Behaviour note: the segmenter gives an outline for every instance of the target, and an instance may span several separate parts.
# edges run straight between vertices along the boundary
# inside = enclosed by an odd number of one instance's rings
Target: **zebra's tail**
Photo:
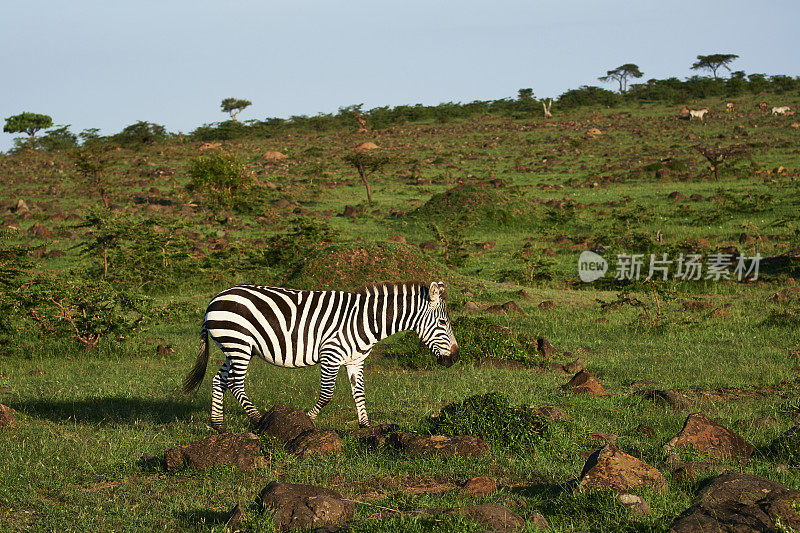
[[[183,384],[183,392],[188,393],[196,389],[202,382],[206,372],[209,355],[208,332],[204,323],[201,333],[201,343],[198,355],[194,367],[184,379]]]

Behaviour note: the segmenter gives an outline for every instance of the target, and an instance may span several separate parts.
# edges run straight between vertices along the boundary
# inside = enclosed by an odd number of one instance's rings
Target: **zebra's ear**
[[[429,288],[429,295],[430,303],[431,307],[435,307],[439,305],[441,300],[441,294],[442,288],[438,282],[432,282]]]

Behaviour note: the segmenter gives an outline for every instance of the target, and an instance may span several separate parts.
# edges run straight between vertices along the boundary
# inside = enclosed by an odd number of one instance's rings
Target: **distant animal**
[[[727,102],[726,105],[726,111],[729,112],[735,112],[735,103],[733,102]]]
[[[762,111],[766,112],[769,109],[769,105],[765,102],[761,102],[757,107]]]
[[[708,109],[703,109],[699,110],[689,110],[690,120],[693,118],[699,118],[702,122],[704,118],[704,117],[709,111]]]
[[[256,355],[277,366],[296,368],[321,364],[321,385],[318,401],[307,414],[313,420],[332,397],[337,375],[342,364],[346,367],[360,426],[368,426],[363,379],[364,361],[378,341],[399,331],[413,330],[435,355],[439,364],[448,367],[458,361],[459,351],[446,305],[444,285],[438,281],[428,285],[414,282],[373,285],[355,293],[336,291],[312,291],[250,285],[237,285],[221,292],[210,301],[202,326],[200,350],[195,364],[183,383],[184,392],[189,392],[197,388],[203,380],[209,358],[209,336],[227,357],[212,381],[211,426],[218,431],[224,431],[223,394],[229,389],[255,425],[262,417],[244,392],[244,380],[251,358]]]
[[[772,107],[771,110],[771,115],[775,116],[778,115],[785,115],[792,110],[789,106],[781,106],[779,107]]]

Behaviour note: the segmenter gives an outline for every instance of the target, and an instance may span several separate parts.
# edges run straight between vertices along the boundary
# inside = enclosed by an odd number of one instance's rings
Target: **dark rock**
[[[481,456],[489,453],[489,446],[487,442],[477,437],[467,435],[451,436],[434,435],[430,436],[413,435],[405,433],[395,433],[389,436],[389,442],[409,455],[418,456],[432,454],[444,456]]]
[[[294,439],[306,431],[314,429],[313,422],[304,411],[279,404],[274,406],[271,410],[263,415],[257,425],[256,433],[271,436],[276,438],[285,444]]]
[[[701,194],[695,193],[693,194],[691,194],[689,198],[693,201],[702,201],[705,199]]]
[[[556,406],[552,405],[544,405],[537,407],[531,407],[532,410],[536,415],[551,421],[565,420],[570,418],[563,410]]]
[[[773,440],[769,446],[769,450],[772,455],[779,458],[788,459],[790,463],[795,464],[800,463],[800,426],[794,426]]]
[[[551,310],[556,308],[556,303],[552,300],[547,300],[543,301],[538,304],[538,308],[542,309],[543,310]]]
[[[650,438],[650,437],[654,437],[656,433],[652,427],[642,424],[638,424],[634,431],[638,434],[642,436]]]
[[[669,199],[684,199],[686,198],[684,194],[678,191],[671,192],[668,196]]]
[[[231,510],[225,520],[225,533],[231,533],[238,530],[238,526],[243,521],[244,515],[241,505],[237,503],[235,507]]]
[[[570,374],[574,374],[581,371],[588,365],[587,361],[583,358],[579,357],[570,363],[564,366],[564,370]]]
[[[647,399],[659,405],[666,406],[672,409],[679,410],[689,407],[688,401],[680,395],[672,391],[667,390],[649,389],[643,389],[634,392],[634,395]]]
[[[565,390],[569,390],[574,393],[585,394],[589,394],[593,396],[606,396],[608,394],[603,387],[590,373],[585,370],[582,370],[574,375],[570,381],[562,387]]]
[[[485,497],[497,490],[497,484],[495,480],[488,477],[481,476],[469,479],[462,487],[463,491],[470,496],[477,497]]]
[[[593,432],[588,434],[588,439],[593,440],[601,440],[606,442],[609,444],[617,444],[618,436],[613,434],[601,432]]]
[[[554,346],[544,337],[537,338],[537,351],[541,353],[544,357],[549,357],[555,354],[556,350]]]
[[[524,289],[522,289],[516,294],[522,299],[528,300],[532,298]]]
[[[714,463],[706,461],[700,461],[683,463],[676,456],[672,456],[674,464],[671,468],[671,472],[674,479],[681,483],[694,483],[699,475],[719,466]]]
[[[590,456],[585,464],[581,473],[579,485],[581,488],[610,489],[620,492],[626,492],[632,489],[647,487],[663,490],[668,486],[666,480],[659,470],[630,455],[623,452],[613,444],[608,444]]]
[[[314,429],[303,432],[295,438],[288,442],[285,446],[286,451],[295,455],[302,459],[306,458],[313,455],[320,456],[324,456],[339,452],[343,449],[344,445],[343,441],[335,431],[329,429],[325,430]]]
[[[28,232],[37,238],[42,239],[50,239],[55,238],[53,234],[50,230],[40,223],[36,222],[28,230]]]
[[[517,530],[525,528],[525,522],[519,515],[502,505],[494,503],[485,503],[487,504],[472,505],[442,510],[438,510],[432,509],[432,514],[447,516],[460,515],[479,523],[488,531],[500,532]]]
[[[257,500],[263,509],[271,511],[275,528],[281,531],[329,526],[349,521],[354,516],[354,507],[351,502],[343,500],[341,494],[331,489],[309,485],[282,483],[274,480],[262,490]]]
[[[731,532],[767,531],[778,532],[800,528],[800,516],[797,511],[797,502],[800,502],[800,491],[793,491],[778,483],[756,476],[734,473],[727,473],[716,477],[698,493],[697,502],[673,521],[670,531],[676,533],[684,533],[700,531]]]
[[[0,404],[0,428],[11,428],[16,427],[17,423],[14,414],[14,410],[4,405]]]
[[[159,344],[157,347],[157,355],[163,357],[167,355],[172,354],[176,351],[170,346]]]
[[[293,206],[292,202],[286,199],[282,198],[276,200],[272,202],[272,206],[278,209],[285,209]]]
[[[474,313],[479,311],[479,307],[474,302],[468,301],[470,302],[466,302],[462,310],[465,313]]]
[[[225,433],[209,437],[193,444],[167,449],[164,454],[167,471],[173,471],[187,464],[191,465],[199,469],[203,469],[216,465],[231,465],[237,470],[249,470],[256,465],[254,454],[260,450],[260,440],[258,436],[252,433]]]
[[[68,254],[62,250],[51,250],[47,252],[46,252],[45,256],[48,258],[57,258],[64,257]]]
[[[701,413],[694,413],[688,416],[681,432],[672,439],[665,445],[664,449],[667,454],[675,453],[678,448],[690,448],[707,454],[713,457],[726,458],[734,456],[747,458],[754,452],[754,447],[740,436],[721,425],[714,422]]]
[[[437,251],[439,248],[439,244],[435,242],[431,241],[427,241],[423,242],[419,245],[422,250],[429,251]]]

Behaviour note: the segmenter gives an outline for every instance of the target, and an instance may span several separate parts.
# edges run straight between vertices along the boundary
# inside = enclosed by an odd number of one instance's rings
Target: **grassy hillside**
[[[749,462],[722,465],[800,488],[800,470],[763,452],[772,439],[798,422],[800,288],[800,129],[794,116],[771,117],[742,97],[731,114],[718,99],[695,102],[712,110],[704,122],[679,120],[674,107],[644,104],[625,108],[582,108],[543,119],[482,118],[464,122],[416,123],[357,133],[293,134],[268,139],[202,143],[178,139],[123,149],[108,145],[67,152],[27,152],[0,156],[2,234],[0,238],[0,402],[17,410],[17,428],[0,430],[0,527],[4,530],[221,530],[224,514],[238,501],[249,504],[270,479],[325,485],[370,505],[357,505],[357,517],[366,518],[379,506],[404,510],[464,503],[460,494],[412,495],[402,489],[419,478],[454,484],[481,474],[496,478],[502,489],[481,501],[523,500],[522,514],[542,513],[555,530],[666,530],[714,469],[688,485],[670,477],[661,447],[680,430],[688,412],[700,411],[738,432],[759,450]],[[349,439],[343,455],[301,461],[265,440],[270,466],[243,474],[222,468],[169,475],[140,461],[142,455],[209,436],[207,383],[195,397],[179,393],[180,381],[194,363],[204,307],[216,292],[238,282],[352,290],[367,282],[443,279],[464,360],[448,370],[437,366],[411,333],[383,340],[364,371],[370,419],[419,430],[422,417],[469,396],[498,390],[520,405],[557,404],[570,418],[550,423],[544,437],[524,453],[493,447],[491,459],[415,459],[361,448]],[[616,434],[619,447],[665,472],[670,489],[663,493],[642,491],[653,511],[636,517],[607,493],[573,492],[563,485],[578,476],[585,459],[580,453],[601,445],[588,436],[595,431]],[[758,280],[676,280],[674,262],[667,281],[645,281],[650,256],[761,255]],[[318,391],[319,369],[281,370],[257,361],[250,368],[247,390],[261,410],[279,402],[308,410]],[[574,396],[559,389],[571,375],[553,370],[581,356],[610,394],[606,397]],[[352,429],[355,413],[346,380],[341,378],[333,400],[317,420],[318,427]],[[642,380],[682,393],[693,403],[690,410],[674,412],[630,394]],[[383,164],[369,176],[374,202],[370,205],[357,171],[342,158],[366,141]],[[475,523],[386,518],[359,528],[464,530]],[[586,284],[578,278],[578,256],[587,249],[603,254],[611,266],[605,278]],[[614,280],[618,254],[645,254],[641,280]],[[234,400],[226,399],[229,430],[247,431],[249,421]],[[271,521],[249,506],[244,530],[270,531]],[[483,309],[514,300],[525,314],[493,315]],[[701,151],[729,150],[714,175]],[[534,348],[541,336],[559,348],[547,358]],[[641,423],[655,429],[654,438],[635,431]],[[222,361],[215,347],[210,374]],[[798,100],[782,97],[780,104],[797,108]],[[265,157],[272,150],[288,157]]]

